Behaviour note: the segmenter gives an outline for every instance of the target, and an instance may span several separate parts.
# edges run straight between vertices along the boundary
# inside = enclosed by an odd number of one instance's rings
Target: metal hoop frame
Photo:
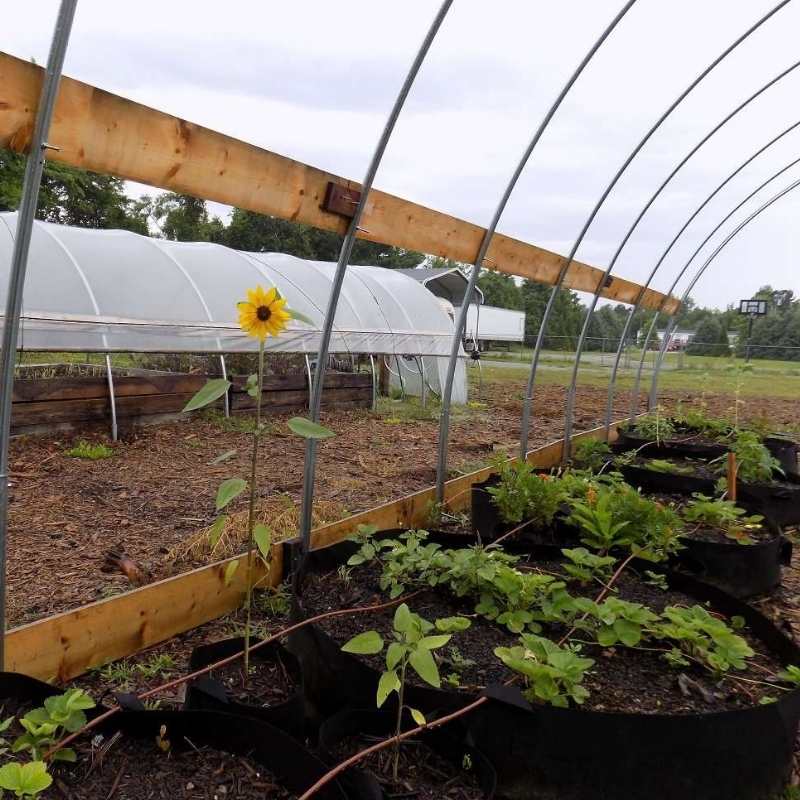
[[[653,135],[680,104],[705,78],[714,69],[742,43],[791,0],[782,0],[741,35],[706,67],[673,102],[648,131],[628,156],[609,183],[586,220],[570,251],[569,255],[551,292],[542,320],[534,352],[523,408],[522,427],[520,441],[520,458],[526,458],[535,379],[545,331],[557,296],[563,284],[564,279],[588,230],[611,192],[634,159]],[[565,428],[562,461],[569,457],[571,446],[570,440],[574,402],[574,392],[568,392],[565,413]],[[587,315],[581,332],[573,368],[572,382],[577,384],[577,373],[580,361],[580,353],[588,332],[589,315]],[[607,268],[600,280],[597,289],[598,293],[606,284],[611,271]]]
[[[668,291],[668,295],[672,293],[693,261],[711,239],[730,218],[762,189],[797,163],[800,159],[796,159],[786,165],[760,184],[729,212],[723,218],[712,230],[699,245],[676,276]],[[764,152],[767,148],[800,125],[798,121],[769,142],[750,157],[709,195],[690,217],[674,238],[657,263],[656,268],[661,264],[668,253],[692,221],[724,185],[756,157]],[[656,313],[646,334],[632,392],[630,414],[631,421],[638,411],[639,394],[642,374],[648,346],[657,325],[659,313]]]
[[[798,179],[773,196],[736,226],[715,249],[699,269],[688,285],[680,301],[684,303],[691,291],[710,265],[727,245],[731,241],[754,220],[775,203],[800,185],[800,179]],[[655,406],[657,398],[658,381],[663,360],[676,325],[672,324],[665,334],[653,372],[650,398],[651,406]]]
[[[380,136],[361,187],[361,195],[343,241],[332,284],[324,321],[310,401],[309,416],[313,422],[318,422],[321,403],[322,391],[334,319],[346,271],[360,223],[373,182],[398,118],[421,66],[454,0],[444,0],[432,22],[406,76]],[[303,557],[309,551],[316,466],[317,442],[314,438],[306,441],[300,526],[301,549]]]
[[[586,54],[566,83],[545,115],[513,172],[484,235],[470,274],[464,300],[454,323],[454,334],[450,357],[448,362],[445,385],[441,397],[442,404],[439,430],[436,475],[436,500],[441,503],[444,499],[444,484],[446,476],[452,392],[457,361],[465,328],[469,305],[474,295],[479,274],[500,219],[522,173],[538,143],[564,99],[597,51],[637,0],[628,0]]]
[[[77,0],[62,0],[56,21],[26,166],[9,277],[9,284],[0,353],[0,668],[4,666],[5,653],[6,591],[6,555],[9,463],[8,458],[15,358],[25,278],[33,224],[36,211],[46,151],[50,146],[46,143],[75,12]]]

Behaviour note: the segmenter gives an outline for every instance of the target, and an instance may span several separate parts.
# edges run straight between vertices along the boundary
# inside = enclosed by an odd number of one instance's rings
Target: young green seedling
[[[377,707],[381,707],[392,693],[397,693],[397,714],[395,730],[395,737],[400,736],[403,710],[407,709],[417,725],[425,725],[426,719],[420,710],[404,705],[407,670],[410,666],[423,681],[439,689],[441,681],[438,668],[432,652],[445,646],[450,640],[453,633],[464,630],[470,626],[470,620],[462,617],[453,617],[436,620],[433,624],[412,612],[404,602],[396,609],[393,622],[393,640],[386,647],[386,668],[379,680],[376,699]],[[355,654],[376,655],[384,650],[385,642],[377,631],[371,630],[357,635],[342,646],[342,651]],[[399,739],[396,743],[393,764],[393,779],[397,782],[399,761]]]
[[[53,778],[48,773],[46,764],[42,761],[34,761],[24,764],[16,762],[10,762],[0,767],[0,788],[13,792],[17,798],[35,798],[52,784]]]

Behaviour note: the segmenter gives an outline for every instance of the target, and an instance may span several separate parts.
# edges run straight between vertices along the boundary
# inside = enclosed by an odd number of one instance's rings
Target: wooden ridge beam
[[[69,611],[57,614],[10,630],[6,636],[6,670],[30,675],[46,681],[67,681],[94,667],[131,655],[233,611],[242,605],[245,591],[246,555],[239,555]],[[373,524],[382,529],[424,525],[430,503],[435,500],[435,488],[431,487],[316,529],[312,532],[312,547],[316,549],[334,544],[347,536],[359,524]],[[445,483],[445,497],[451,510],[463,510],[470,506],[470,486],[486,479],[494,469],[487,467]],[[263,586],[277,586],[283,578],[283,546],[279,543],[273,546],[270,572],[260,570],[255,579]],[[529,452],[528,462],[541,467],[551,467],[559,464],[563,439]],[[605,438],[605,429],[600,427],[575,435],[573,441],[589,438]],[[224,581],[227,564],[239,560],[239,566],[228,584]],[[611,441],[615,440],[617,426],[624,422],[615,422],[611,428]]]
[[[331,183],[347,191],[357,191],[360,184],[66,77],[61,82],[48,141],[60,149],[48,151],[48,158],[73,166],[302,223],[343,234],[348,224],[347,216],[323,209]],[[372,190],[361,223],[361,238],[468,263],[475,261],[485,230],[480,226],[377,190]],[[29,146],[43,73],[42,67],[0,52],[0,145],[22,154]],[[486,256],[486,267],[553,286],[565,261],[564,256],[497,233]],[[603,276],[603,270],[575,261],[566,273],[566,287],[594,293]],[[636,301],[641,285],[615,276],[601,292],[605,298],[631,304]],[[648,288],[641,305],[653,309],[660,307],[666,296]],[[672,314],[679,308],[679,300],[668,297],[663,311]]]

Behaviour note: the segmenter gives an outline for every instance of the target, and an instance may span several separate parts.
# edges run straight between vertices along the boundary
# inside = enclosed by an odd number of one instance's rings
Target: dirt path
[[[103,572],[106,551],[120,546],[147,571],[153,580],[202,564],[191,557],[168,558],[167,554],[213,520],[216,488],[224,478],[247,473],[248,434],[212,420],[196,418],[142,429],[118,445],[112,458],[92,462],[65,456],[76,438],[59,436],[15,440],[12,445],[11,526],[9,540],[8,596],[9,625],[18,625],[129,589],[128,580],[118,572]],[[430,486],[434,479],[437,422],[431,418],[410,419],[387,412],[352,411],[323,414],[323,422],[336,431],[337,437],[321,444],[316,494],[324,517],[328,522]],[[518,440],[522,387],[505,380],[486,385],[483,404],[460,411],[453,423],[449,463],[452,470],[471,471],[488,462],[499,449],[513,452]],[[270,434],[264,438],[261,455],[260,487],[262,503],[284,492],[284,505],[291,511],[301,492],[303,443],[286,431],[285,418],[276,418]],[[530,444],[532,448],[562,436],[564,388],[550,385],[539,390]],[[748,416],[769,417],[775,425],[800,421],[796,401],[757,398],[740,410]],[[605,405],[605,390],[583,386],[577,399],[576,431],[599,424]],[[724,413],[732,406],[730,397],[708,397],[710,408]],[[627,409],[628,397],[622,392],[618,398],[621,415]],[[237,453],[219,464],[213,461],[232,449]],[[665,395],[665,404],[674,403],[678,396]],[[233,510],[245,508],[242,497]]]

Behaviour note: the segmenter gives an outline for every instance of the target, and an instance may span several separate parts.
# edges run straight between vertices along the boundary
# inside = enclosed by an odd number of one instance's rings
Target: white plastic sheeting
[[[316,353],[335,265],[276,253],[245,253],[211,243],[181,243],[149,238],[128,231],[84,229],[36,221],[34,226],[25,285],[19,347],[29,350],[127,352],[247,352],[257,349],[256,341],[243,333],[236,322],[236,302],[245,298],[245,289],[256,285],[277,286],[292,307],[312,320],[313,326],[293,319],[284,335],[266,340],[269,352]],[[392,270],[366,266],[349,266],[335,320],[330,352],[433,356],[430,380],[437,391],[452,340],[453,324],[434,296],[416,281]],[[5,303],[17,214],[0,212],[0,309]],[[462,403],[466,397],[462,366],[453,401]]]

